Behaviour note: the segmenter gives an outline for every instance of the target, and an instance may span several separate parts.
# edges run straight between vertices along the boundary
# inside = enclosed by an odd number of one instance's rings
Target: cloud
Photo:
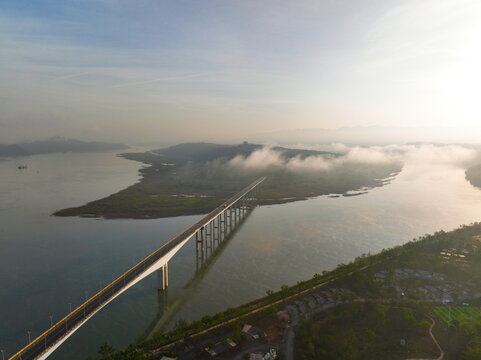
[[[77,73],[61,76],[53,79],[53,81],[57,81],[74,78],[82,76],[87,75],[93,74],[93,71],[85,71],[83,72]]]
[[[414,145],[398,145],[363,147],[354,147],[350,148],[344,145],[341,147],[338,143],[338,147],[344,149],[346,153],[338,157],[328,157],[320,155],[316,156],[310,156],[303,158],[299,156],[288,159],[284,157],[281,151],[274,150],[270,147],[265,147],[255,151],[248,156],[239,155],[228,162],[228,165],[248,169],[262,169],[270,167],[281,167],[291,171],[297,171],[301,172],[310,171],[316,172],[328,171],[333,168],[347,164],[387,164],[397,162],[408,164],[423,165],[444,165],[461,166],[467,163],[472,162],[477,158],[478,152],[472,148],[456,145],[434,145],[430,144]]]
[[[397,158],[399,154],[386,147],[370,147],[366,148],[362,147],[355,147],[349,149],[346,155],[337,161],[344,162],[373,164],[391,163],[398,160]]]
[[[220,73],[220,71],[215,71],[217,72],[207,72],[188,75],[157,78],[141,81],[121,83],[122,84],[113,85],[106,88],[115,88],[128,86],[132,86],[148,84],[167,81],[171,81],[184,80],[207,76]]]
[[[247,169],[256,169],[265,168],[273,166],[284,166],[284,160],[283,160],[280,152],[272,150],[270,147],[264,147],[261,149],[255,151],[246,157],[239,155],[235,157],[229,161],[229,165],[236,167],[239,167]]]

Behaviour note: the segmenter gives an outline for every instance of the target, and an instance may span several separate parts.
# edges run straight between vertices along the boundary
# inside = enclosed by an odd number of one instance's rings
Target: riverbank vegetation
[[[478,316],[481,299],[481,224],[476,223],[448,232],[442,231],[414,239],[404,245],[384,250],[374,255],[364,254],[347,264],[341,264],[331,271],[325,271],[292,286],[283,285],[278,292],[267,291],[267,296],[248,303],[190,323],[181,320],[173,331],[156,333],[151,340],[143,340],[122,351],[112,351],[105,359],[155,359],[168,355],[184,358],[202,358],[202,348],[213,339],[237,335],[239,327],[248,322],[265,329],[273,326],[285,332],[295,321],[284,323],[285,329],[280,326],[279,314],[287,314],[288,309],[296,306],[301,317],[296,329],[296,359],[328,358],[339,359],[360,359],[381,358],[389,359],[437,357],[439,351],[429,333],[432,321],[436,324],[432,330],[447,359],[480,359],[481,349],[481,324]],[[307,303],[327,294],[328,299],[324,304],[325,310]],[[446,313],[451,305],[453,315],[450,323],[446,324]],[[312,316],[302,312],[311,307]],[[331,289],[349,289],[346,291],[335,291]]]

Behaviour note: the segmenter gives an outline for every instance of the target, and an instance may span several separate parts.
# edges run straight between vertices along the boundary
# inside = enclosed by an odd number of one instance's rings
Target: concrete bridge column
[[[212,222],[211,222],[206,225],[206,242],[205,247],[206,249],[211,248],[212,250]],[[210,227],[210,231],[208,233],[207,229],[208,231]]]
[[[166,262],[158,271],[157,269],[158,283],[158,290],[161,291],[165,291],[168,286],[168,265]]]
[[[223,220],[223,227],[224,237],[225,235],[227,226],[226,219],[227,221],[226,215],[227,217],[227,211],[224,211],[223,214],[224,215]]]

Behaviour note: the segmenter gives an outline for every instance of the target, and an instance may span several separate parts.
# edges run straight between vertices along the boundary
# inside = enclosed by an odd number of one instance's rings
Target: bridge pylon
[[[163,291],[167,289],[168,285],[168,262],[161,267],[161,268],[157,270],[158,290],[159,291]]]

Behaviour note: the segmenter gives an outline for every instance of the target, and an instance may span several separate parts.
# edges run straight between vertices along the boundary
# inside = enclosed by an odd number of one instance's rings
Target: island
[[[391,178],[401,171],[403,165],[398,162],[373,164],[351,162],[342,154],[311,150],[270,147],[245,142],[237,145],[227,145],[207,143],[186,143],[142,153],[124,153],[119,156],[147,164],[140,171],[142,177],[138,183],[105,198],[90,202],[86,205],[59,210],[53,215],[116,218],[157,218],[208,213],[245,186],[261,176],[267,177],[257,195],[259,204],[276,204],[302,200],[320,195],[343,194],[385,185],[389,183],[385,178]]]

